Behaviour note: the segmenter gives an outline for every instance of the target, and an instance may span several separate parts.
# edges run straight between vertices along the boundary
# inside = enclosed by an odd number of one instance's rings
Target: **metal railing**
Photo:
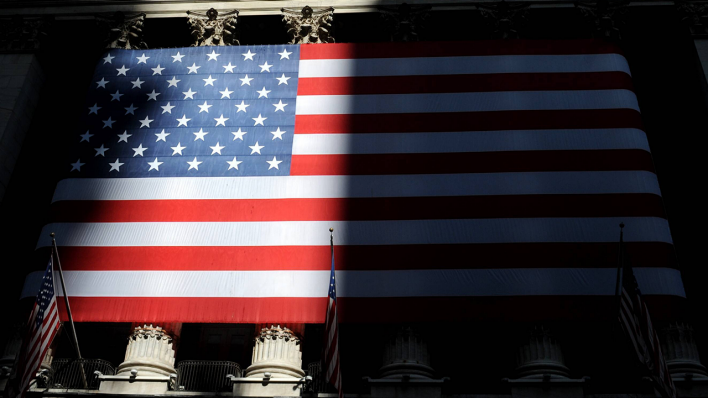
[[[61,358],[59,359],[53,359],[48,384],[49,388],[83,389],[96,390],[99,386],[99,381],[93,372],[98,371],[105,375],[115,375],[115,370],[110,362],[100,359],[69,359]],[[86,383],[84,385],[84,376]]]
[[[312,377],[312,381],[306,387],[306,391],[317,393],[335,393],[337,392],[331,384],[326,380],[322,374],[322,369],[321,362],[314,362],[307,365],[307,374]]]
[[[241,377],[241,370],[238,363],[226,361],[190,360],[186,360],[178,363],[177,368],[177,389],[187,391],[211,392],[220,391],[231,391],[231,382],[225,377],[230,374],[236,377]]]

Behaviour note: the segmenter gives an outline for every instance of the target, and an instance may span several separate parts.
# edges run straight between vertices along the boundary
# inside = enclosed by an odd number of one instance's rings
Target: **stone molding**
[[[107,33],[106,48],[135,49],[147,49],[148,47],[143,38],[143,28],[146,14],[142,13],[137,14],[127,15],[120,11],[113,14],[96,16],[96,21],[100,28]]]
[[[51,24],[52,19],[48,17],[34,18],[24,18],[20,16],[14,16],[9,18],[0,18],[0,50],[11,51],[30,51],[39,49],[42,39],[47,35],[47,31]]]
[[[487,24],[487,29],[491,37],[495,39],[515,39],[521,37],[520,31],[525,23],[528,15],[530,4],[526,3],[511,3],[503,0],[495,3],[490,3],[476,6],[482,16]]]
[[[625,0],[599,0],[595,2],[577,2],[575,6],[579,9],[587,23],[591,25],[593,29],[593,36],[597,38],[612,40],[621,40],[621,30],[624,24],[625,19],[629,9],[629,1]]]
[[[431,5],[416,5],[412,6],[406,3],[402,3],[399,7],[379,7],[379,12],[386,26],[391,41],[404,42],[419,41],[421,31],[424,30],[426,21],[430,15]]]
[[[560,345],[548,329],[542,326],[537,326],[532,329],[528,341],[521,345],[517,357],[517,367],[515,371],[518,379],[569,379],[569,369],[565,366],[562,351]]]
[[[220,15],[216,9],[212,8],[205,13],[201,13],[187,10],[190,33],[194,40],[191,46],[223,46],[240,45],[237,28],[239,11],[235,10]]]
[[[288,34],[291,38],[289,44],[326,43],[335,43],[332,28],[334,9],[333,7],[314,9],[307,5],[300,10],[287,8],[282,8],[283,21],[286,25]]]

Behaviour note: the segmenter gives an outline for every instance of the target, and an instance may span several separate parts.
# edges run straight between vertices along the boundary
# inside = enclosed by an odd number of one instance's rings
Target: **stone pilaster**
[[[283,16],[283,20],[288,30],[287,32],[291,38],[289,44],[324,43],[335,43],[332,28],[334,9],[333,7],[313,9],[311,6],[305,6],[301,10],[286,8],[281,9]]]
[[[629,3],[627,0],[599,0],[595,2],[577,2],[575,6],[579,9],[587,23],[593,28],[593,36],[597,38],[612,40],[621,40],[621,30],[624,24],[625,19],[629,9],[628,7]]]
[[[514,39],[522,37],[520,33],[526,21],[528,13],[529,5],[520,3],[511,3],[504,1],[475,5],[487,24],[486,29],[489,33],[490,37],[496,39]]]
[[[146,394],[163,393],[169,390],[176,378],[176,372],[174,367],[175,355],[171,337],[159,326],[146,325],[142,327],[137,327],[129,338],[124,362],[119,365],[115,376],[109,375],[98,375],[101,382],[99,391],[108,393],[129,394]]]
[[[386,26],[391,41],[406,42],[419,41],[421,32],[425,27],[425,21],[429,18],[431,7],[426,5],[420,5],[412,6],[406,3],[402,3],[399,7],[379,7],[379,12]]]
[[[101,29],[106,32],[106,48],[139,49],[147,49],[148,47],[143,38],[143,28],[146,15],[143,13],[130,15],[126,15],[120,11],[114,14],[97,16],[96,21]]]
[[[234,10],[220,15],[216,9],[212,8],[205,13],[187,11],[188,17],[188,23],[193,42],[190,46],[224,46],[239,45],[237,26],[239,10]]]
[[[302,357],[300,340],[289,328],[273,325],[267,328],[263,328],[255,338],[251,365],[246,369],[244,378],[230,377],[233,384],[233,392],[235,396],[299,396],[301,387],[305,382],[305,373],[302,369]]]
[[[674,380],[695,380],[708,381],[708,372],[705,366],[701,365],[697,346],[693,336],[693,331],[690,326],[683,324],[674,324],[662,330],[662,351],[670,373]]]

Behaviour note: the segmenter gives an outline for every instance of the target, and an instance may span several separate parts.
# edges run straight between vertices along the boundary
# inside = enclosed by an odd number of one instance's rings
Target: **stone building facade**
[[[594,37],[619,42],[628,57],[680,257],[689,301],[685,312],[658,322],[665,356],[681,397],[708,397],[708,373],[699,358],[708,356],[708,329],[703,304],[708,297],[703,284],[701,243],[691,227],[702,225],[700,185],[704,168],[700,138],[708,125],[708,44],[706,26],[708,3],[697,1],[582,1],[527,0],[514,2],[429,0],[406,3],[367,0],[308,3],[292,1],[193,2],[187,1],[1,1],[0,8],[0,224],[5,227],[0,235],[5,258],[42,266],[33,251],[39,229],[50,216],[47,207],[58,176],[52,154],[66,145],[59,134],[77,121],[95,62],[107,47],[132,49],[260,44],[452,40],[579,39]],[[635,367],[613,319],[561,322],[534,318],[524,322],[510,322],[501,314],[491,314],[485,323],[342,325],[342,363],[347,397],[619,397],[656,397],[656,391]],[[146,396],[332,396],[336,393],[322,383],[319,368],[321,325],[153,325],[149,318],[140,324],[78,324],[78,333],[87,361],[68,361],[74,355],[66,333],[58,340],[52,354],[31,391],[31,396],[64,397],[90,394]],[[6,391],[22,323],[30,303],[25,300],[4,310],[9,321],[2,331],[2,342],[6,347],[0,365],[0,387]],[[0,289],[5,303],[16,303],[28,267],[17,270],[10,264]]]

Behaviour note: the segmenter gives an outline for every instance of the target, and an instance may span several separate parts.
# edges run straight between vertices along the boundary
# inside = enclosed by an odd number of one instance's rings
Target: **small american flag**
[[[20,375],[20,396],[24,396],[25,392],[29,386],[49,348],[52,341],[58,330],[60,325],[53,279],[53,259],[50,257],[33,309],[28,322],[29,329],[24,341],[20,354],[17,374]]]
[[[657,334],[654,330],[648,308],[642,299],[638,284],[631,267],[624,267],[623,244],[623,232],[620,231],[620,268],[623,275],[620,296],[620,302],[619,321],[632,346],[637,358],[644,368],[650,375],[656,387],[664,398],[676,398],[676,391],[661,349],[660,342]]]
[[[343,392],[341,380],[341,375],[338,345],[338,330],[337,307],[336,287],[335,264],[334,259],[333,240],[331,240],[332,253],[331,272],[328,296],[329,296],[327,309],[325,329],[325,379],[329,381],[338,391],[339,397],[343,397]]]

